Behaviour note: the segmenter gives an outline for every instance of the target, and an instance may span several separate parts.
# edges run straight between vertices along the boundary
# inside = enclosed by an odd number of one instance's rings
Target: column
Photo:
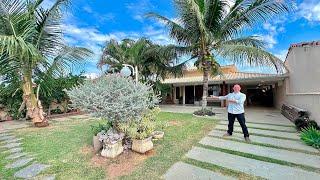
[[[182,89],[183,103],[184,106],[185,104],[185,97],[186,99],[185,94],[185,86],[183,86]]]

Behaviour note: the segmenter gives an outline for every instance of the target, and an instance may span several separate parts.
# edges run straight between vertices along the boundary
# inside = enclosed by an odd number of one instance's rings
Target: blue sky
[[[96,67],[96,63],[101,53],[101,50],[106,41],[113,39],[120,40],[124,38],[131,38],[136,39],[140,37],[147,37],[157,43],[164,44],[174,43],[168,36],[165,28],[159,23],[153,20],[146,19],[142,16],[146,13],[153,11],[161,14],[173,19],[177,17],[173,5],[172,0],[72,0],[71,10],[65,14],[64,25],[65,37],[67,42],[72,45],[87,47],[95,52],[95,56],[85,65],[84,69],[88,74],[93,73],[100,73]],[[275,55],[284,60],[289,46],[293,43],[297,43],[307,41],[320,40],[320,0],[298,0],[293,2],[295,2],[296,10],[290,14],[272,19],[272,21],[257,25],[249,34],[261,36],[267,44],[267,49]],[[259,69],[246,66],[238,67],[242,71],[260,71],[264,72],[269,70],[262,68]],[[221,65],[231,64],[226,60],[220,60]],[[48,6],[54,0],[45,0],[45,6]]]

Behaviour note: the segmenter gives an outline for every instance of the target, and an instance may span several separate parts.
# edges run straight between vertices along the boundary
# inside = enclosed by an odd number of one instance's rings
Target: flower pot
[[[153,134],[153,138],[156,139],[162,139],[164,136],[164,132],[162,131],[154,131]]]
[[[93,136],[93,144],[94,152],[96,153],[101,150],[103,146],[102,142],[99,141],[99,137],[97,136]]]
[[[134,139],[132,143],[132,150],[139,153],[143,153],[142,154],[152,149],[153,149],[153,147],[152,138],[151,137],[146,139],[140,140],[138,140]]]
[[[122,143],[122,141],[118,141],[117,143],[113,144],[105,144],[103,149],[101,153],[101,156],[109,158],[114,158],[121,154],[122,153],[124,149]]]

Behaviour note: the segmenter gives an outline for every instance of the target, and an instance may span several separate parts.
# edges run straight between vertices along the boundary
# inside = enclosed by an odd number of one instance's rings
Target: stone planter
[[[122,140],[114,144],[105,144],[103,149],[101,153],[101,156],[109,158],[114,158],[121,154],[122,153],[124,149],[122,144]]]
[[[139,153],[143,153],[142,154],[152,149],[153,149],[152,137],[151,139],[151,137],[143,140],[138,140],[134,139],[132,143],[132,150]]]
[[[162,139],[164,136],[164,132],[162,131],[154,131],[153,136],[154,139]]]
[[[94,152],[96,153],[101,150],[103,146],[102,142],[99,141],[99,137],[97,136],[93,136],[93,144]]]

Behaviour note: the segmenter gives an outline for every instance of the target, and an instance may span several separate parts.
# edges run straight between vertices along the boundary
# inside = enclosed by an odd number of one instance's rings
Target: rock
[[[103,143],[99,141],[99,137],[97,136],[93,136],[93,146],[95,153],[96,153],[102,149],[103,145]]]
[[[114,144],[108,144],[103,146],[105,146],[101,153],[101,156],[109,158],[114,158],[121,154],[122,153],[124,149],[122,145],[122,141],[118,141],[118,142]]]

